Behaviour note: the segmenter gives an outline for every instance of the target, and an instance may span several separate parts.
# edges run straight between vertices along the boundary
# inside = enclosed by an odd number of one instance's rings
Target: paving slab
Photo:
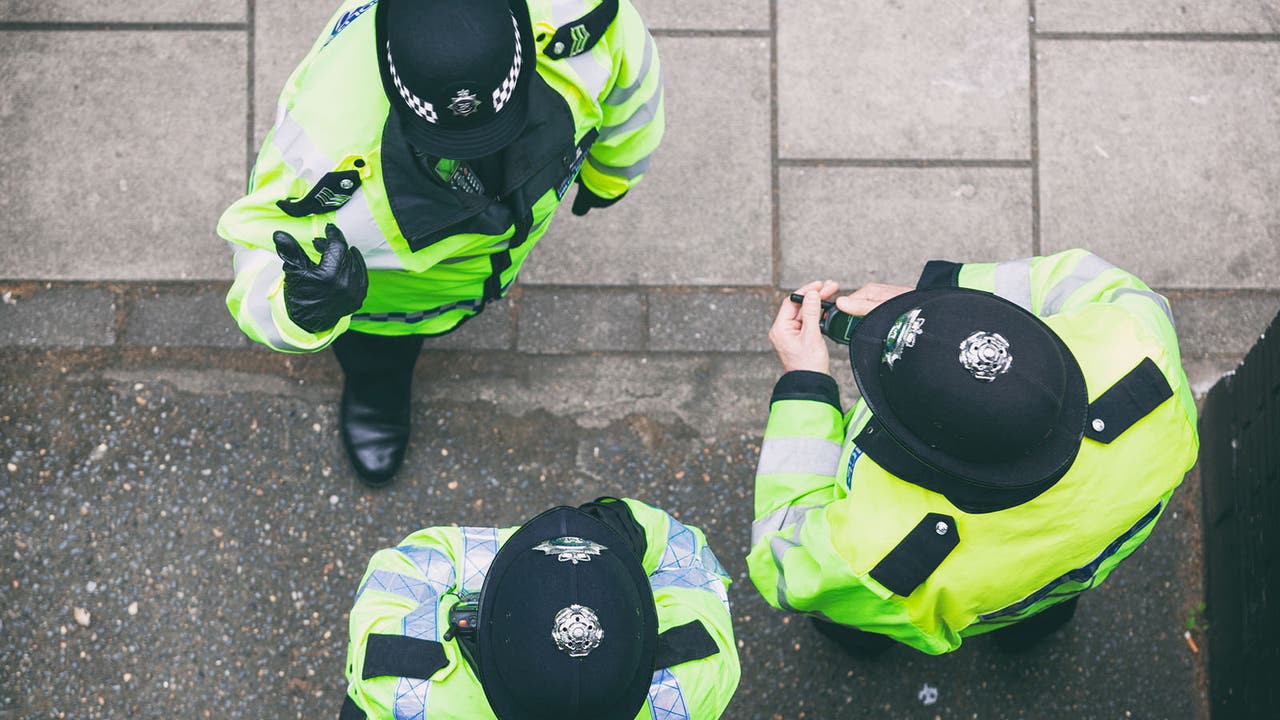
[[[133,300],[124,331],[124,342],[129,345],[165,347],[245,347],[249,342],[227,310],[225,303],[226,288],[215,290],[184,287],[167,287],[141,291]]]
[[[848,292],[870,281],[913,286],[925,262],[934,258],[962,262],[996,261],[1031,255],[1030,169],[785,167],[780,170],[781,285],[791,289],[816,279],[836,279]]]
[[[1029,157],[1029,67],[1027,3],[1023,0],[987,0],[959,3],[937,3],[920,0],[894,0],[883,3],[824,1],[777,3],[779,155],[784,158],[946,158],[1025,159]]]
[[[0,305],[0,347],[84,347],[112,345],[115,340],[115,296],[110,290],[96,288],[66,287],[46,289],[12,289],[4,286],[5,300]]]
[[[1140,276],[1150,285],[1167,288],[1279,288],[1280,278],[1280,202],[1280,71],[1280,43],[1045,41],[1039,43],[1040,180],[1042,243],[1046,253],[1082,244]]]
[[[289,76],[306,55],[322,31],[330,27],[328,23],[338,6],[338,2],[315,2],[311,0],[272,0],[257,3],[255,9],[253,41],[254,45],[254,141],[256,150],[274,123],[277,100]]]
[[[1121,3],[1104,0],[1036,0],[1036,27],[1041,32],[1101,32],[1124,33],[1153,32],[1202,33],[1272,33],[1280,31],[1280,6],[1272,0],[1203,0],[1196,2],[1181,0],[1131,0]]]
[[[615,207],[592,211],[584,218],[572,217],[565,207],[522,271],[522,282],[536,284],[657,285],[759,285],[771,283],[772,241],[769,87],[769,41],[751,37],[661,37],[657,39],[666,83],[666,135],[643,182]]]
[[[655,351],[714,352],[769,352],[772,348],[766,337],[776,310],[775,293],[764,291],[701,291],[664,290],[649,292],[649,349]]]
[[[0,144],[8,149],[0,158],[0,214],[6,218],[0,241],[8,250],[2,274],[12,279],[226,279],[232,274],[225,247],[213,231],[225,203],[244,184],[245,35],[238,32],[121,32],[1,32],[0,42]],[[199,91],[175,102],[176,93],[195,85]]]
[[[247,3],[243,0],[166,0],[162,2],[140,3],[129,0],[96,0],[92,3],[73,0],[46,0],[38,3],[27,0],[0,0],[0,22],[62,22],[107,23],[111,22],[182,23],[216,23],[245,22],[247,15]]]
[[[482,313],[469,319],[460,327],[446,335],[426,338],[423,347],[424,351],[449,350],[507,350],[513,348],[515,335],[516,309],[520,303],[519,294],[514,292],[515,297],[509,297],[501,301],[488,304]]]
[[[564,353],[606,351],[631,351],[644,349],[646,334],[646,310],[641,293],[586,289],[527,289],[521,301],[517,346],[520,351],[539,353]]]
[[[1168,296],[1177,326],[1180,348],[1183,355],[1190,358],[1223,357],[1243,357],[1253,346],[1280,311],[1280,293],[1272,292],[1170,292]]]
[[[769,0],[718,0],[714,2],[688,2],[684,0],[634,0],[634,4],[650,29],[657,31],[670,29],[687,30],[768,30],[770,21]]]

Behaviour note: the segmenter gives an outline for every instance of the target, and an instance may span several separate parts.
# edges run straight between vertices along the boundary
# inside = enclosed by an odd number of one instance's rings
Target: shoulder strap
[[[928,513],[870,572],[871,577],[898,596],[908,596],[934,572],[959,543],[960,539],[954,518],[940,513]]]
[[[655,670],[660,670],[688,662],[705,658],[718,653],[719,648],[701,621],[695,620],[680,626],[671,628],[659,635],[655,663]]]
[[[439,642],[399,635],[381,634],[371,634],[367,640],[362,676],[366,680],[377,677],[387,676],[429,679],[439,670],[447,666],[448,662],[442,646]]]
[[[1166,377],[1149,357],[1145,357],[1139,364],[1089,405],[1085,436],[1107,445],[1173,395]]]
[[[558,28],[542,52],[548,57],[557,60],[578,55],[590,50],[598,42],[615,18],[619,8],[618,0],[602,0],[601,4],[585,15]]]

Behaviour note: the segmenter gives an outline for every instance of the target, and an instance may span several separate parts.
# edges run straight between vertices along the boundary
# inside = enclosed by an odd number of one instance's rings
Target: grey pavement
[[[1193,474],[1149,543],[1085,601],[1073,626],[1028,657],[1006,658],[980,639],[941,659],[898,648],[875,663],[843,656],[800,622],[766,608],[745,577],[752,472],[777,367],[763,335],[784,292],[821,274],[851,288],[868,281],[911,283],[925,259],[984,261],[1085,247],[1134,272],[1172,299],[1187,370],[1199,395],[1235,364],[1280,306],[1280,8],[1274,0],[1149,1],[985,0],[967,3],[635,0],[657,37],[667,81],[668,135],[645,182],[620,205],[579,219],[563,212],[534,253],[510,299],[426,348],[416,379],[415,433],[405,476],[389,490],[369,493],[355,483],[336,440],[337,367],[330,355],[281,356],[245,341],[222,306],[232,267],[213,224],[242,188],[280,87],[332,13],[332,2],[244,0],[73,3],[0,1],[0,295],[0,718],[333,717],[341,699],[345,614],[368,555],[423,525],[513,523],[550,502],[582,502],[604,492],[646,498],[703,527],[737,582],[731,592],[745,675],[727,718],[1205,718],[1205,644],[1183,634],[1202,593],[1198,488]],[[847,367],[836,361],[847,404],[855,397]],[[934,706],[916,698],[924,683],[940,689]]]

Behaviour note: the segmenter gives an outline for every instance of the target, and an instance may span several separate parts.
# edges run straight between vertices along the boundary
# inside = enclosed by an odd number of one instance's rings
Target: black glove
[[[349,247],[341,231],[331,222],[325,229],[326,237],[314,239],[314,246],[321,255],[319,264],[313,263],[292,235],[282,231],[275,232],[273,238],[278,255],[283,260],[285,305],[289,317],[297,326],[311,333],[317,333],[331,328],[343,317],[354,313],[362,304],[367,292],[368,281],[366,264],[359,250]]]
[[[607,208],[623,198],[626,193],[611,199],[602,198],[589,189],[579,176],[576,181],[578,187],[571,210],[574,216],[585,216],[593,208]]]

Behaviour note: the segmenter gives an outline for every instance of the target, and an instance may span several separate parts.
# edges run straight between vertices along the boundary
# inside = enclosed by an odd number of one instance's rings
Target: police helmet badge
[[[447,107],[455,116],[464,117],[471,115],[479,108],[481,102],[475,93],[468,89],[460,89],[452,99],[452,101]]]
[[[572,536],[567,536],[545,541],[532,548],[541,551],[546,555],[557,555],[559,562],[572,562],[575,566],[580,562],[589,562],[592,556],[598,556],[604,550],[609,548],[592,541]]]
[[[604,635],[598,616],[591,608],[576,604],[572,604],[557,613],[554,619],[554,625],[551,636],[559,650],[565,652],[571,657],[584,657],[600,645]]]
[[[892,368],[894,363],[901,358],[905,349],[914,346],[919,335],[923,334],[922,328],[926,318],[921,317],[921,307],[912,309],[898,318],[887,334],[883,346],[882,361],[886,363]]]
[[[959,346],[959,360],[963,367],[971,373],[976,380],[987,382],[991,382],[999,375],[1006,373],[1011,366],[1012,358],[1009,341],[998,333],[979,331],[971,334]]]

